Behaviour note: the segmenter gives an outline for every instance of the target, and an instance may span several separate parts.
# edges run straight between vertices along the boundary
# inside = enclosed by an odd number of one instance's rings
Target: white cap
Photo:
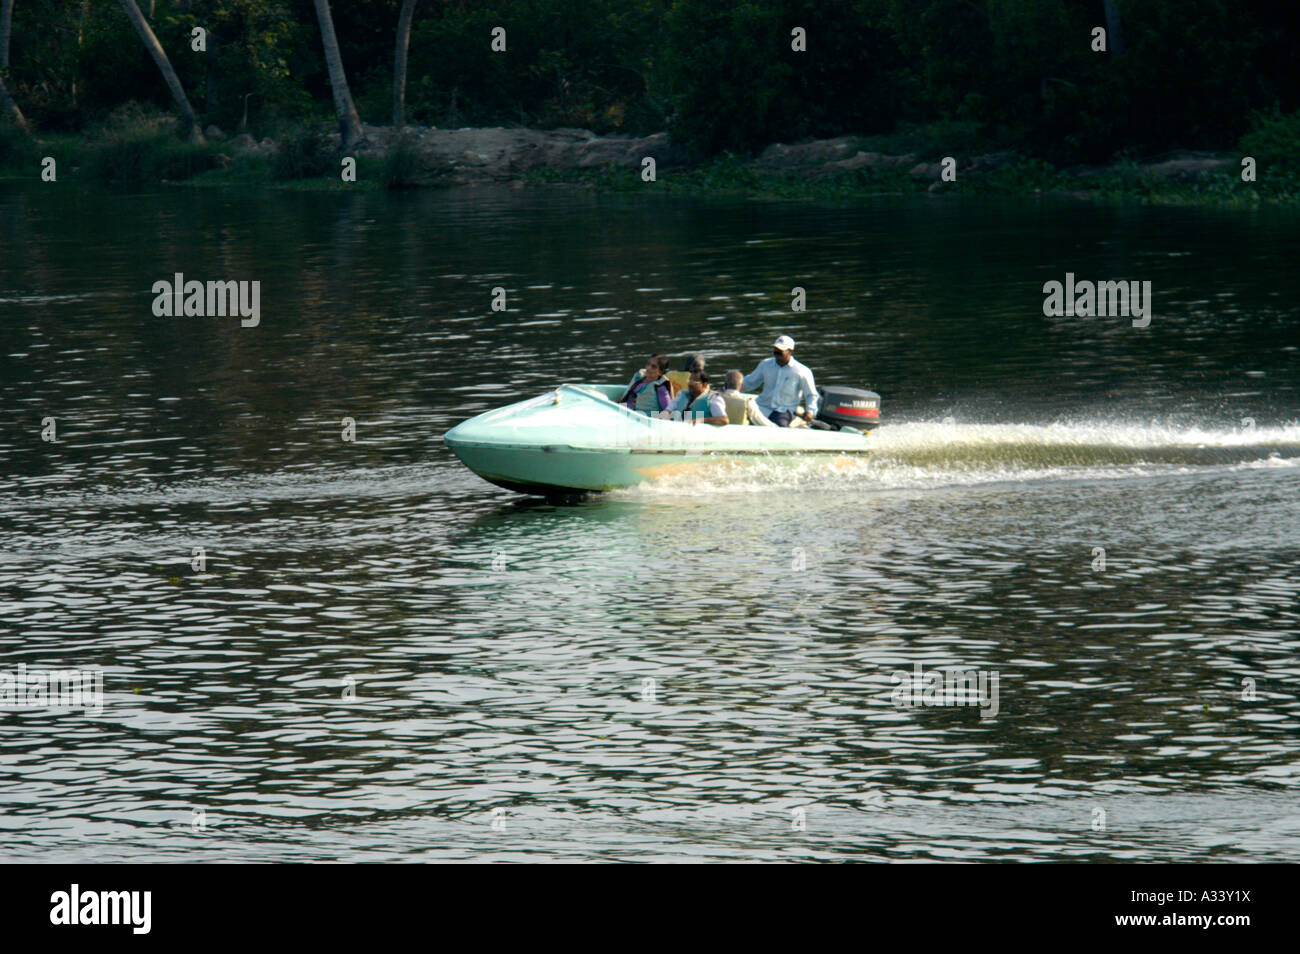
[[[775,342],[773,348],[783,351],[788,350],[793,350],[795,346],[794,340],[790,337],[786,335],[781,335]]]

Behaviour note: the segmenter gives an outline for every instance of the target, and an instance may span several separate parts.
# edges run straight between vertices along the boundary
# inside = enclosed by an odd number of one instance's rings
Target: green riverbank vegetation
[[[278,185],[299,188],[401,188],[460,180],[422,151],[417,137],[397,136],[386,148],[366,150],[366,125],[421,130],[496,126],[545,130],[581,128],[600,136],[641,137],[664,131],[683,160],[646,183],[631,163],[594,168],[532,167],[508,177],[534,183],[825,198],[892,192],[1028,194],[1058,192],[1163,202],[1300,202],[1300,74],[1292,63],[1297,15],[1264,0],[617,0],[517,0],[513,2],[354,0],[0,0],[0,176],[36,177],[46,156],[56,159],[59,181],[79,179],[129,189],[169,182]],[[810,169],[761,161],[767,147],[847,137],[856,153],[907,159]],[[1163,156],[1217,156],[1186,174],[1155,169]],[[929,174],[946,156],[955,158],[955,177]],[[355,155],[356,181],[343,180],[340,158]]]

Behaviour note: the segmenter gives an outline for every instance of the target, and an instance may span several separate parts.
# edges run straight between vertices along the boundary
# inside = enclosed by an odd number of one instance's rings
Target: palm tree
[[[0,112],[7,114],[18,129],[25,133],[31,133],[26,121],[18,106],[9,93],[2,73],[0,73]]]
[[[26,133],[30,131],[24,116],[8,90],[5,79],[9,64],[9,51],[13,8],[14,0],[0,0],[0,112],[7,114],[18,129]]]
[[[161,72],[168,87],[181,112],[182,126],[182,134],[193,142],[203,142],[203,138],[196,115],[186,96],[180,81],[156,36],[134,0],[120,0],[120,3]]]
[[[1125,48],[1121,17],[1116,0],[1103,0],[1104,11],[1107,24],[1107,34],[1111,53],[1115,55],[1123,54]]]
[[[77,64],[70,86],[72,105],[77,106],[78,91],[77,76],[80,72],[82,51],[84,43],[85,24],[89,11],[90,0],[81,0],[81,4],[77,28]]]
[[[9,63],[9,52],[14,0],[0,0],[0,72],[7,70]]]
[[[395,57],[393,125],[400,130],[405,123],[405,92],[407,73],[407,58],[412,21],[417,0],[403,0],[398,22]]]
[[[313,0],[320,26],[323,45],[335,105],[338,116],[342,152],[350,152],[362,138],[361,122],[349,90],[333,24],[328,0]]]

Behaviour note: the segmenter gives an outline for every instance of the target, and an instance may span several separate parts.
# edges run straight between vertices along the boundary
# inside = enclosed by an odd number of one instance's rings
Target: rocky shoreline
[[[692,169],[701,165],[699,158],[672,144],[666,132],[645,136],[599,136],[587,130],[570,128],[546,130],[498,127],[447,129],[408,127],[400,131],[392,127],[363,126],[364,138],[356,154],[383,160],[403,136],[414,147],[425,175],[431,180],[451,184],[512,181],[541,169],[561,177],[610,167],[639,171],[644,157],[654,156],[657,171]],[[759,173],[814,180],[862,170],[892,171],[940,187],[941,157],[911,153],[898,155],[860,150],[855,137],[845,136],[797,144],[771,144],[756,158],[741,163]],[[1063,176],[1082,179],[1123,170],[1170,183],[1196,183],[1240,168],[1240,156],[1181,150],[1135,163],[1115,163],[1105,166],[1080,166],[1059,170]],[[1011,151],[953,156],[958,177],[979,176],[1022,162],[1027,158]],[[222,157],[232,163],[242,155],[270,157],[278,147],[269,137],[259,142],[245,134],[226,141],[220,130],[208,129],[209,140],[228,146]],[[331,136],[337,148],[338,134]]]
[[[773,144],[755,160],[755,167],[766,171],[791,172],[811,178],[861,169],[905,169],[911,178],[939,181],[942,165],[932,157],[923,157],[917,154],[894,155],[855,150],[853,137],[840,137],[796,145]],[[1122,168],[1131,168],[1144,175],[1171,182],[1194,182],[1239,167],[1239,157],[1206,152],[1178,151],[1130,166],[1118,163],[1107,166],[1079,166],[1062,170],[1062,174],[1075,176],[1102,175]],[[1009,150],[973,156],[953,155],[958,177],[968,174],[979,175],[1024,161],[1026,157]]]

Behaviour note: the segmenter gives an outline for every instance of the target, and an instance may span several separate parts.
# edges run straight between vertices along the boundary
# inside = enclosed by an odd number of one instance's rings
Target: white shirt
[[[794,412],[802,401],[807,412],[816,417],[819,401],[812,372],[805,366],[792,357],[784,367],[778,364],[774,356],[763,360],[752,373],[744,378],[741,389],[752,392],[758,384],[762,386],[762,392],[757,399],[758,408],[769,416],[778,411]]]

